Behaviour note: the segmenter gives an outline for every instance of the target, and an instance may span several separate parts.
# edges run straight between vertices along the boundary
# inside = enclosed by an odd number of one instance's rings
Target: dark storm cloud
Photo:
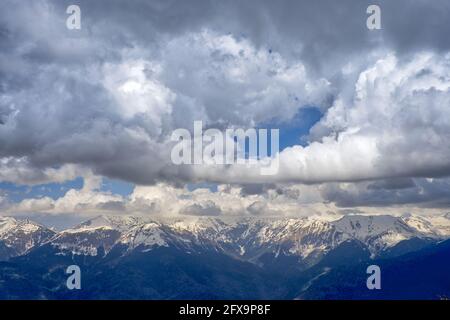
[[[242,184],[241,187],[241,194],[242,196],[253,195],[258,195],[266,193],[268,190],[275,189],[277,185],[273,184]]]
[[[404,189],[416,187],[416,185],[413,179],[409,178],[395,178],[393,179],[386,179],[378,181],[371,183],[367,186],[368,189],[377,190],[384,190],[382,189],[389,190]]]
[[[328,185],[323,191],[324,199],[333,202],[339,207],[362,207],[366,206],[381,207],[385,207],[410,204],[425,208],[446,208],[450,206],[450,179],[414,179],[413,183],[405,181],[401,182],[383,181],[378,182],[375,189],[373,184],[361,183],[355,184],[351,187],[343,187],[339,185]]]
[[[444,0],[434,1],[432,6],[428,1],[421,0],[412,2],[406,0],[394,1],[344,0],[338,1],[330,0],[312,1],[284,0],[280,1],[258,0],[243,1],[195,0],[191,1],[161,0],[146,1],[142,0],[129,1],[111,0],[81,0],[76,2],[82,9],[83,19],[86,35],[94,41],[102,41],[114,49],[132,46],[136,44],[157,47],[162,38],[170,39],[181,34],[198,31],[207,28],[223,33],[248,38],[258,46],[266,46],[298,59],[308,61],[322,72],[327,72],[325,67],[334,67],[359,55],[363,51],[375,49],[381,37],[401,52],[415,51],[423,49],[448,50],[450,46],[447,36],[450,31],[450,24],[447,19],[450,14],[450,4]],[[382,17],[382,31],[372,32],[366,28],[366,8],[372,4],[377,4],[381,7]],[[49,1],[55,13],[62,16],[60,22],[64,22],[64,11],[72,1]],[[40,56],[44,59],[45,41],[35,50],[41,50]],[[34,19],[39,19],[39,7],[36,6]],[[8,24],[4,24],[2,35],[8,32]],[[96,56],[103,56],[104,52],[97,52]],[[19,18],[34,18],[31,16],[19,16]],[[25,0],[20,6],[27,5]],[[15,5],[10,5],[12,12]]]
[[[450,6],[447,0],[434,1],[432,6],[428,1],[365,1],[346,0],[336,1],[330,0],[314,1],[284,0],[280,1],[258,0],[243,1],[196,0],[186,1],[164,0],[137,0],[131,1],[109,0],[80,0],[76,2],[82,9],[84,26],[89,36],[99,36],[107,43],[116,45],[131,46],[134,40],[147,44],[155,45],[158,39],[165,36],[172,37],[179,34],[210,28],[226,33],[247,37],[259,45],[273,44],[274,49],[302,55],[321,64],[325,62],[321,57],[353,53],[367,46],[374,47],[374,33],[367,30],[365,26],[367,16],[366,9],[370,4],[379,4],[382,10],[382,33],[393,45],[402,50],[422,48],[433,48],[439,50],[448,50],[450,45],[446,37],[450,29],[448,18]],[[41,15],[39,11],[42,7],[32,1],[22,1],[19,6],[29,6],[33,14],[25,15],[19,10],[15,10],[17,4],[5,1],[3,13],[10,17],[3,20],[0,36],[4,38],[13,31],[8,23],[16,18],[21,23],[29,24],[48,17]],[[60,16],[60,22],[64,22],[66,8],[73,1],[47,1],[54,12]],[[4,41],[2,47],[7,47]]]
[[[163,0],[141,1],[100,0],[96,1],[80,0],[79,4],[83,10],[86,28],[94,34],[101,34],[102,40],[118,46],[132,46],[134,41],[144,45],[158,46],[160,38],[169,38],[189,32],[196,32],[204,28],[209,28],[218,32],[248,38],[258,46],[266,46],[294,58],[306,61],[319,72],[334,72],[341,64],[377,47],[381,38],[401,53],[409,53],[425,49],[445,51],[450,49],[450,43],[447,37],[450,31],[450,24],[448,18],[450,14],[450,4],[444,0],[434,1],[432,6],[429,1],[420,0],[412,2],[405,0],[395,1],[343,0],[339,1],[331,0],[312,1],[287,0],[277,1],[263,0],[237,1],[201,0],[187,1]],[[380,5],[382,14],[382,31],[372,32],[366,28],[367,7],[373,4]],[[63,12],[71,1],[53,1],[58,11]]]
[[[366,8],[372,1],[347,0],[299,1],[271,1],[267,0],[233,1],[203,0],[193,1],[153,0],[149,1],[89,0],[77,1],[82,11],[82,30],[71,32],[65,28],[66,8],[72,1],[15,1],[5,0],[0,15],[0,157],[8,160],[8,165],[18,158],[37,171],[69,164],[81,165],[103,175],[148,185],[159,180],[199,180],[190,170],[172,166],[168,154],[170,150],[164,142],[173,129],[200,120],[213,124],[252,126],[274,118],[288,119],[302,106],[290,101],[294,93],[303,99],[298,104],[316,104],[325,114],[338,95],[350,96],[360,72],[372,66],[380,58],[373,52],[395,50],[399,56],[409,56],[425,49],[440,53],[449,50],[450,43],[447,39],[450,30],[448,1],[384,1],[377,1],[382,10],[382,31],[373,32],[366,29]],[[417,126],[417,118],[402,116],[406,123],[396,118],[392,121],[401,128],[406,142],[411,142],[404,134],[414,128],[436,127],[438,137],[448,134],[448,124],[443,122],[439,109],[429,108],[431,113]],[[431,102],[443,106],[445,88],[438,92],[417,93],[400,101],[414,107],[412,101],[419,101],[421,107]],[[434,170],[436,176],[448,175],[449,169],[438,166],[431,168],[419,161],[406,175],[428,175]],[[344,131],[339,125],[321,123],[315,128],[318,140],[334,129]],[[364,169],[354,169],[363,173],[357,179],[345,172],[342,177],[319,177],[311,182],[364,179]],[[254,185],[250,182],[241,189],[244,196],[266,191],[261,185]],[[370,197],[382,198],[387,186],[372,184]],[[417,147],[405,142],[400,149],[409,154],[417,151]],[[244,83],[235,80],[247,65]],[[443,150],[438,143],[424,148],[431,153],[436,149]],[[10,175],[2,174],[3,179],[18,179],[14,170]],[[354,70],[348,74],[341,72],[349,62]],[[388,143],[382,151],[390,156],[392,148]],[[380,119],[389,128],[394,127],[388,120]],[[305,181],[304,177],[292,176],[292,180]],[[346,118],[347,114],[338,113],[334,118]],[[397,169],[394,165],[392,171],[382,174],[393,175]],[[248,96],[262,96],[252,102]],[[389,160],[398,163],[395,153]],[[427,72],[422,72],[419,80],[427,77]],[[18,182],[27,183],[26,178],[21,176]],[[306,169],[305,177],[314,176]],[[446,159],[443,152],[438,159]],[[217,181],[224,176],[217,173]],[[383,160],[377,166],[384,168]]]

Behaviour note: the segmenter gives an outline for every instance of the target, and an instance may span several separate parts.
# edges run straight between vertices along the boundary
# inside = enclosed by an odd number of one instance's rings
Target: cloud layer
[[[214,182],[238,190],[233,209],[214,199],[217,195],[211,192],[188,203],[181,198],[171,199],[184,203],[173,210],[182,214],[216,215],[240,210],[252,214],[259,212],[290,212],[291,208],[274,206],[269,194],[282,185],[316,195],[313,202],[323,205],[329,201],[338,207],[369,206],[428,203],[428,207],[446,207],[441,194],[447,195],[447,177],[450,173],[450,45],[448,40],[450,8],[448,1],[378,1],[382,11],[382,30],[370,31],[365,27],[367,1],[250,1],[242,2],[204,1],[78,1],[82,11],[82,31],[69,31],[65,27],[67,1],[42,0],[17,2],[5,0],[0,15],[0,181],[27,185],[66,181],[79,176],[95,175],[132,182],[138,185],[131,199],[95,192],[95,197],[84,191],[73,190],[58,202],[49,198],[31,199],[15,205],[17,211],[37,211],[118,210],[141,211],[170,207],[170,201],[161,203],[137,196],[141,192],[156,194],[169,187],[178,195],[180,184],[205,181]],[[192,122],[201,120],[207,128],[259,127],[269,123],[279,124],[280,130],[304,108],[315,107],[324,115],[310,130],[305,144],[292,146],[280,151],[280,171],[274,176],[261,176],[259,167],[225,166],[174,166],[170,160],[171,134],[177,127],[192,130]],[[405,186],[393,195],[386,191],[393,181]],[[87,203],[85,207],[73,207],[73,203]],[[299,206],[298,197],[291,206]],[[295,184],[318,184],[309,187]]]

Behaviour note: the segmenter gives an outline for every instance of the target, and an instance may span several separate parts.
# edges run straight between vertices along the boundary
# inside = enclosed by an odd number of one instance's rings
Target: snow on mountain
[[[443,216],[439,216],[429,217],[428,219],[437,233],[441,236],[444,237],[450,237],[450,214],[447,214]]]
[[[356,240],[365,245],[374,257],[402,241],[414,238],[443,239],[450,237],[450,215],[424,217],[420,216],[411,216],[397,217],[385,215],[374,216],[354,215],[347,215],[336,220],[313,217],[287,218],[194,217],[178,218],[150,218],[126,216],[100,216],[82,223],[75,227],[56,234],[52,231],[40,241],[26,236],[28,234],[38,234],[43,227],[37,224],[25,221],[19,222],[11,218],[0,218],[0,240],[7,239],[11,242],[16,234],[16,241],[23,244],[18,252],[22,253],[52,238],[48,243],[62,255],[73,255],[102,256],[108,253],[118,244],[125,249],[125,254],[134,250],[149,251],[156,247],[166,247],[173,246],[188,252],[211,250],[224,253],[239,259],[261,264],[262,259],[276,259],[281,256],[295,257],[300,261],[317,262],[323,255],[349,240]]]
[[[435,233],[425,233],[411,225],[401,218],[384,215],[376,216],[349,215],[336,220],[320,219],[316,217],[302,218],[268,218],[264,219],[247,218],[228,221],[222,218],[199,218],[186,222],[177,222],[169,225],[176,230],[193,233],[196,239],[207,239],[215,243],[217,247],[230,254],[251,260],[269,252],[273,253],[277,256],[281,254],[298,256],[303,259],[310,257],[318,257],[331,250],[347,240],[358,240],[367,246],[373,256],[401,242],[415,237],[422,238],[428,237],[435,238],[439,236]]]
[[[48,228],[34,222],[27,220],[21,220],[10,217],[0,217],[0,260],[6,260],[12,257],[22,255],[29,251],[29,250],[46,242],[53,237],[56,233]]]
[[[89,220],[82,223],[72,229],[65,230],[64,232],[70,232],[75,233],[87,231],[94,231],[98,229],[112,229],[121,231],[125,231],[131,228],[145,223],[146,219],[140,217],[128,216],[106,216],[102,215]]]
[[[239,222],[227,232],[228,237],[231,243],[236,243],[239,247],[235,250],[242,256],[254,260],[263,254],[273,254],[276,259],[280,254],[297,256],[303,259],[313,255],[321,255],[346,239],[345,235],[339,232],[330,224],[324,221],[315,220],[310,218],[287,218],[285,219],[249,219]],[[245,248],[245,253],[241,255],[242,249],[240,248]]]
[[[247,218],[189,217],[184,219],[158,218],[146,218],[123,216],[101,216],[85,222],[74,228],[62,232],[52,243],[55,247],[77,254],[97,255],[97,250],[101,245],[107,254],[117,243],[127,246],[129,251],[141,247],[144,252],[156,246],[178,246],[188,250],[211,249],[250,261],[255,261],[264,254],[271,254],[275,258],[281,254],[300,257],[298,259],[318,258],[347,240],[357,240],[365,244],[374,256],[404,240],[428,237],[436,238],[443,234],[438,230],[430,220],[396,217],[384,215],[376,216],[349,215],[333,221],[314,217],[290,218]]]
[[[128,245],[130,250],[134,249],[140,246],[148,247],[159,246],[168,246],[167,240],[167,236],[162,229],[160,224],[153,222],[148,223],[144,223],[144,224],[132,227],[132,228],[124,233],[120,238],[118,242],[122,244]]]
[[[447,214],[441,215],[419,216],[413,216],[411,215],[403,218],[406,223],[414,228],[420,232],[431,237],[438,238],[446,238],[450,237],[450,214]]]
[[[51,241],[51,245],[56,249],[60,250],[60,254],[66,255],[67,254],[98,256],[98,248],[102,248],[105,255],[116,245],[123,234],[133,228],[142,225],[145,220],[139,217],[125,216],[99,216],[82,223],[73,228],[62,231]]]
[[[410,239],[414,237],[422,237],[423,235],[416,229],[406,223],[402,218],[385,215],[372,216],[354,215],[347,215],[332,223],[340,230],[351,237],[358,240],[367,245],[372,254],[375,255],[381,251],[393,246],[397,244],[401,241]]]

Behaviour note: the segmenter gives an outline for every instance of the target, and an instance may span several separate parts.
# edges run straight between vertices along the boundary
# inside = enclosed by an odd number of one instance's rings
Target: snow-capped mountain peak
[[[76,232],[93,230],[100,229],[112,229],[122,231],[128,230],[132,227],[136,226],[145,222],[146,220],[142,218],[138,217],[128,216],[113,216],[101,215],[86,221],[78,225],[71,229],[64,230],[64,232]]]
[[[445,238],[450,237],[450,216],[448,213],[443,215],[417,216],[409,215],[411,216],[403,217],[403,219],[406,223],[420,232],[431,237],[438,237]]]
[[[31,249],[48,241],[55,235],[54,231],[39,224],[26,219],[18,219],[10,217],[0,217],[0,260],[5,260],[15,256],[24,254]]]
[[[450,237],[450,220],[445,215],[429,217],[415,216],[410,215],[400,217],[385,215],[370,216],[360,215],[347,215],[336,219],[317,217],[264,218],[250,217],[199,217],[171,218],[120,216],[99,216],[56,234],[52,230],[46,240],[55,249],[62,255],[84,255],[101,257],[108,254],[116,246],[126,254],[138,250],[146,252],[158,247],[174,247],[187,252],[200,252],[206,250],[211,250],[261,265],[261,256],[266,261],[284,256],[288,256],[312,264],[331,251],[347,241],[357,241],[369,251],[373,258],[401,242],[415,238],[422,239],[445,239]],[[7,234],[21,234],[24,240],[27,233],[33,234],[43,226],[24,221],[18,222],[12,218],[1,218],[0,223],[0,240]],[[23,252],[44,242],[28,242],[18,251]]]
[[[347,234],[351,237],[358,240],[367,245],[373,256],[377,254],[381,251],[394,246],[398,244],[399,242],[413,238],[423,238],[431,235],[429,233],[425,234],[413,226],[408,224],[403,218],[386,215],[376,215],[372,216],[356,215],[347,215],[332,223],[337,227],[337,229]]]

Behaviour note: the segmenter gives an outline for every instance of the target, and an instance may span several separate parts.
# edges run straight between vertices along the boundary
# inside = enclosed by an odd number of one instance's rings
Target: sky
[[[293,1],[143,0],[126,1],[112,0],[28,0],[22,1],[2,0],[0,14],[0,215],[31,217],[60,225],[100,214],[178,215],[211,216],[229,215],[270,216],[340,215],[354,213],[431,214],[450,212],[450,71],[450,1],[386,1],[342,0]],[[278,129],[280,138],[279,169],[275,175],[262,176],[257,168],[238,166],[175,165],[171,160],[172,134],[178,128],[192,129],[194,121],[201,121],[206,128]],[[366,25],[367,6],[377,4],[381,10],[381,30],[369,30]],[[66,8],[73,3],[81,8],[81,30],[68,30]]]

